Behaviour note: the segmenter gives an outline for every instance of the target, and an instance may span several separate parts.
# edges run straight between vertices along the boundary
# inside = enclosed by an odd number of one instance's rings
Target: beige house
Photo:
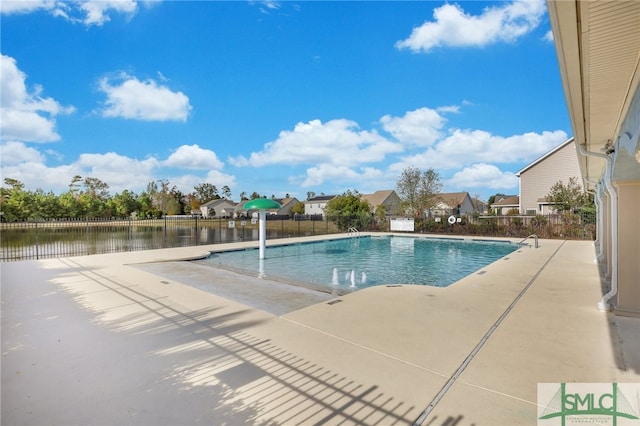
[[[291,208],[292,208],[299,203],[298,199],[294,197],[289,197],[287,198],[275,199],[282,207],[276,211],[268,211],[272,214],[283,215],[291,215]]]
[[[571,138],[525,167],[516,174],[519,178],[520,184],[519,210],[521,214],[533,215],[538,214],[548,214],[554,211],[552,204],[547,202],[546,197],[553,185],[560,182],[566,185],[570,178],[576,178],[581,183],[581,174],[574,139]]]
[[[438,216],[461,215],[469,214],[475,211],[474,203],[468,192],[456,192],[454,193],[439,193],[436,205],[428,210],[428,216]]]
[[[602,285],[610,289],[597,304],[599,309],[604,311],[613,310],[616,315],[640,317],[640,75],[640,1],[576,1],[548,0],[548,11],[558,57],[559,67],[568,108],[584,187],[594,192],[598,214],[596,252],[598,260],[606,265],[608,282]]]
[[[200,210],[203,217],[208,218],[233,217],[236,209],[237,203],[223,198],[219,199],[212,200],[200,206]]]
[[[386,215],[398,215],[401,211],[401,201],[395,190],[380,190],[370,194],[362,194],[361,198],[370,204],[374,213],[381,207]]]
[[[520,197],[515,195],[508,195],[504,196],[496,197],[494,202],[490,207],[494,211],[496,215],[504,215],[508,214],[512,210],[520,211]]]

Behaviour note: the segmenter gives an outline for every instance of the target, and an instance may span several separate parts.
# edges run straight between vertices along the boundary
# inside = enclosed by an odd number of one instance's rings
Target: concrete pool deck
[[[604,292],[592,242],[540,240],[540,248],[525,247],[446,288],[403,285],[374,287],[339,297],[302,292],[288,296],[287,287],[268,290],[279,310],[256,306],[255,298],[237,299],[236,293],[253,294],[259,283],[238,274],[212,273],[211,282],[226,286],[227,291],[191,286],[188,273],[179,278],[155,274],[141,264],[191,258],[222,248],[217,245],[7,263],[1,264],[2,316],[2,350],[1,423],[8,425],[211,425],[368,424],[477,425],[536,425],[538,382],[640,382],[640,319],[618,317],[596,310],[596,304]],[[225,246],[257,246],[256,242]]]

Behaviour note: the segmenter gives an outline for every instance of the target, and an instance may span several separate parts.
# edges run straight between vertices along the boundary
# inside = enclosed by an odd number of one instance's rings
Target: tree
[[[243,191],[243,192],[240,193],[240,202],[245,201],[249,200],[249,199],[246,194],[247,193]]]
[[[368,201],[362,199],[361,194],[356,190],[353,191],[349,190],[342,194],[332,199],[328,202],[325,208],[325,212],[326,216],[335,221],[340,230],[345,231],[352,227],[360,229],[367,229],[371,223],[371,206]]]
[[[397,192],[402,201],[403,207],[413,215],[423,214],[426,209],[434,206],[438,195],[442,188],[439,175],[437,172],[430,168],[423,172],[419,169],[414,167],[407,167],[401,174],[396,183]]]
[[[305,204],[302,202],[297,202],[290,210],[290,212],[293,214],[305,214]]]
[[[126,217],[130,216],[134,212],[140,210],[141,206],[139,201],[139,197],[134,193],[125,189],[122,193],[117,194],[114,196],[107,202],[107,206],[116,217]]]
[[[0,192],[1,196],[0,205],[3,221],[27,220],[32,214],[33,199],[30,192],[25,190],[23,183],[15,179],[9,178],[5,178],[4,183],[10,187],[8,188],[3,187]]]
[[[556,211],[561,212],[571,212],[576,210],[585,205],[589,205],[589,198],[583,190],[576,177],[571,177],[566,185],[561,181],[556,182],[550,189],[550,190],[546,197],[548,202],[552,203]]]
[[[215,185],[208,183],[202,183],[194,186],[195,194],[200,203],[203,204],[215,199],[219,199],[220,197],[217,187]]]
[[[307,192],[307,197],[306,199],[307,201],[315,197],[316,195],[316,193],[312,191],[308,191],[310,192]]]
[[[228,200],[230,200],[232,197],[231,191],[229,187],[229,186],[226,185],[222,187],[222,197]]]

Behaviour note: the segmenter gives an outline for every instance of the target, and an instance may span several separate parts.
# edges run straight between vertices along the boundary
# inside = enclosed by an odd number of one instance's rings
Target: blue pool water
[[[363,237],[294,244],[267,248],[262,263],[258,258],[258,249],[252,249],[215,253],[203,261],[215,266],[265,278],[306,284],[326,290],[350,291],[369,286],[395,284],[415,284],[445,287],[518,249],[518,245],[507,242],[495,242],[390,236],[380,237]]]

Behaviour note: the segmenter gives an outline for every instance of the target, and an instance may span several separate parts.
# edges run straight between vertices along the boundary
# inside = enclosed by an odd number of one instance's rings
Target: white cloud
[[[90,1],[82,2],[79,7],[83,11],[85,15],[82,21],[86,26],[95,25],[100,26],[109,21],[110,19],[108,12],[112,11],[116,13],[120,13],[131,16],[135,14],[137,10],[137,2],[130,0],[101,0],[99,1]]]
[[[147,183],[155,179],[154,174],[159,167],[159,162],[156,158],[152,157],[141,160],[125,156],[113,152],[109,152],[104,154],[91,154],[89,153],[81,154],[78,159],[73,165],[81,170],[78,174],[84,177],[94,177],[98,178],[109,185],[111,192],[119,192],[125,189],[133,190],[141,188],[145,188]]]
[[[319,120],[313,120],[307,123],[297,123],[293,131],[282,131],[276,141],[267,143],[262,151],[252,153],[248,159],[244,157],[232,158],[228,161],[237,166],[248,166],[259,167],[274,164],[327,164],[350,167],[365,163],[382,161],[388,153],[402,152],[402,148],[399,144],[392,142],[381,136],[376,131],[359,131],[356,122],[344,119],[337,119],[323,123]]]
[[[112,152],[102,154],[90,153],[81,154],[74,162],[66,165],[51,167],[46,164],[47,156],[35,149],[18,142],[8,142],[0,145],[1,155],[0,174],[2,178],[12,178],[23,182],[28,189],[40,188],[46,191],[51,190],[57,193],[65,192],[74,175],[97,178],[109,185],[109,190],[113,195],[126,189],[139,193],[145,190],[148,183],[161,178],[168,178],[172,186],[174,185],[185,194],[193,191],[194,185],[205,182],[211,182],[220,188],[226,184],[232,188],[237,184],[235,176],[223,173],[218,170],[210,170],[205,177],[188,174],[184,175],[172,175],[175,166],[154,157],[138,159]],[[201,150],[206,153],[211,151]]]
[[[509,172],[500,174],[498,167],[494,164],[517,164],[524,165],[536,159],[567,140],[566,132],[561,131],[534,133],[529,133],[507,137],[496,136],[482,130],[454,130],[449,136],[423,151],[401,157],[389,166],[389,172],[397,176],[408,167],[417,167],[424,170],[430,168],[441,172],[461,169],[465,172],[450,182],[462,191],[466,182],[470,187],[510,188],[517,184],[517,179],[514,174]],[[470,179],[463,183],[463,177],[477,176],[479,180]]]
[[[218,158],[215,152],[205,149],[200,148],[197,144],[192,145],[181,145],[175,152],[174,151],[164,163],[165,166],[192,169],[221,169],[224,165]]]
[[[233,189],[237,185],[235,176],[228,174],[223,173],[217,170],[210,170],[203,182],[209,182],[215,184],[219,190],[226,185]],[[202,183],[204,179],[200,179],[197,183]]]
[[[95,25],[100,26],[111,20],[111,14],[122,14],[129,18],[135,15],[138,10],[139,1],[131,0],[69,1],[57,0],[3,0],[0,4],[0,10],[2,14],[23,14],[36,12],[40,10],[45,10],[55,17],[61,17],[73,23],[79,23],[89,26]],[[158,2],[149,2],[141,2],[146,6],[150,6]]]
[[[407,48],[415,52],[428,52],[433,49],[442,46],[457,47],[480,47],[499,42],[512,42],[525,35],[537,27],[545,11],[544,0],[517,0],[510,3],[484,9],[482,14],[477,16],[467,15],[459,5],[448,3],[433,10],[434,21],[428,22],[414,29],[409,37],[396,43],[398,49]]]
[[[321,165],[307,169],[305,179],[301,184],[302,188],[312,187],[320,185],[326,181],[339,180],[343,182],[346,181],[357,181],[360,175],[350,167],[344,166],[337,166],[329,164],[321,164]]]
[[[403,117],[393,117],[389,115],[383,116],[380,120],[384,129],[392,135],[396,139],[404,144],[419,146],[431,146],[442,136],[441,131],[447,120],[435,110],[424,107],[416,110],[407,112]]]
[[[56,122],[55,117],[61,114],[69,114],[74,111],[74,107],[64,107],[52,98],[41,97],[42,89],[39,85],[29,92],[26,85],[26,74],[19,69],[14,58],[2,54],[0,61],[0,92],[1,96],[0,119],[0,132],[3,140],[38,142],[50,142],[59,140],[60,136],[55,129]]]
[[[36,161],[26,161],[6,166],[3,164],[1,171],[2,178],[11,178],[16,179],[23,183],[27,189],[31,190],[40,189],[47,191],[62,192],[67,189],[72,177],[75,175],[80,174],[80,170],[76,166],[72,164],[55,167],[49,167],[42,162]]]
[[[444,158],[448,158],[451,165],[462,165],[476,162],[499,163],[506,163],[529,162],[544,154],[567,139],[567,134],[563,131],[546,131],[541,134],[531,132],[507,137],[496,136],[481,130],[455,130],[446,138],[437,144],[435,151]]]
[[[4,167],[8,165],[14,165],[25,162],[33,162],[40,163],[44,162],[45,158],[36,148],[27,147],[24,143],[12,141],[0,144],[0,164]]]
[[[147,121],[186,121],[189,113],[192,108],[186,95],[180,91],[175,92],[151,79],[141,81],[136,78],[123,73],[113,80],[106,78],[101,79],[99,83],[99,89],[105,93],[107,97],[104,107],[101,112],[104,117],[117,117]]]
[[[518,185],[518,177],[512,172],[504,172],[494,165],[483,163],[478,163],[462,169],[454,174],[451,178],[447,179],[444,183],[447,188],[453,188],[461,190],[469,190],[475,188],[502,190],[513,189],[517,191]]]

